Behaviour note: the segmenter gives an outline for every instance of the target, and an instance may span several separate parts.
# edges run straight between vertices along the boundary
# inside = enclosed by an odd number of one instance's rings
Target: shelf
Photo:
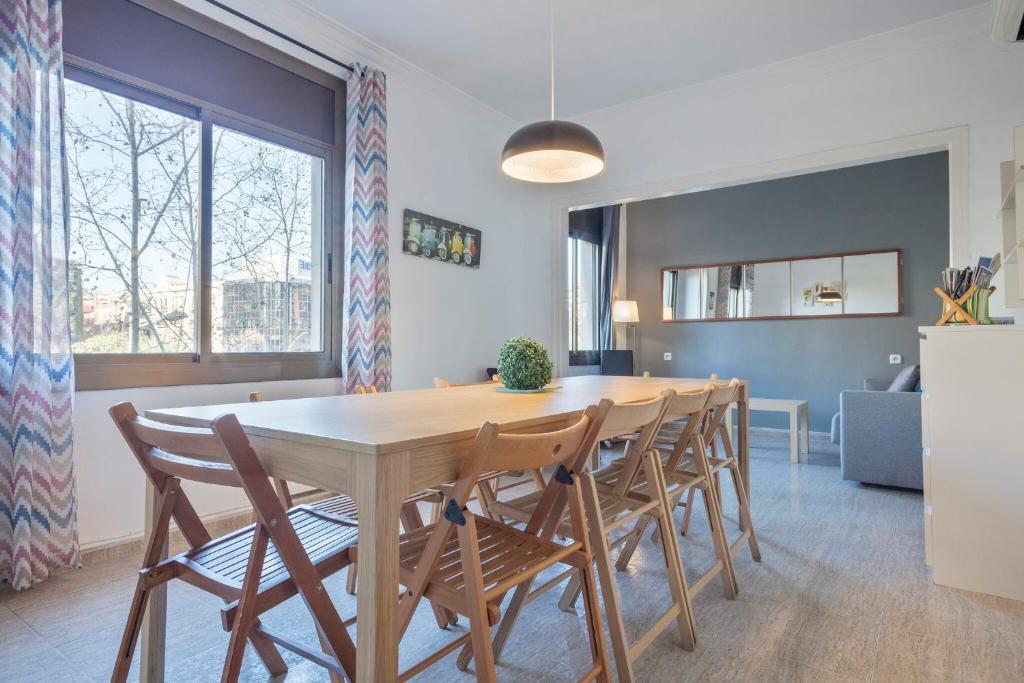
[[[1024,167],[1018,166],[1015,170],[1013,161],[1001,162],[1001,187],[1002,193],[1001,210],[1008,210],[1015,209],[1015,190],[1018,183],[1024,182]]]
[[[1005,254],[1002,261],[1004,265],[1013,264],[1017,263],[1019,258],[1021,249],[1024,245],[1018,244],[1005,251]]]
[[[1006,308],[1020,310],[1024,309],[1024,124],[1015,127],[1013,133],[1013,158],[1000,164],[1000,188],[1001,208],[998,218],[1000,225],[1003,267],[1001,271],[1002,275],[1002,297]],[[1016,319],[1024,324],[1024,316],[1014,314]]]

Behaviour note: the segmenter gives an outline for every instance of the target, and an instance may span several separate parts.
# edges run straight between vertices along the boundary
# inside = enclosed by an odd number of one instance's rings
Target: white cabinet
[[[926,552],[937,584],[1016,599],[1024,600],[1024,399],[1024,326],[954,326],[921,328],[921,344]]]

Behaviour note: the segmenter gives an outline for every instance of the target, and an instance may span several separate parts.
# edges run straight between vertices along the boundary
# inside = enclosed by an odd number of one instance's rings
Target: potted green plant
[[[499,353],[497,368],[501,381],[507,389],[519,391],[539,390],[552,380],[552,363],[544,346],[534,339],[522,337],[513,337],[504,343]]]

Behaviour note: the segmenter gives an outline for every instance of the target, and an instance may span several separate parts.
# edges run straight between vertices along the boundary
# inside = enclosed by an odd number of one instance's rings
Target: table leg
[[[789,410],[789,427],[790,457],[791,463],[799,463],[799,442],[798,415],[799,408],[794,407]]]
[[[801,453],[806,455],[809,454],[809,406],[805,402],[801,407],[800,421],[801,435]]]
[[[358,508],[359,526],[358,560],[359,564],[359,584],[357,596],[357,654],[356,679],[359,683],[398,681],[398,646],[400,638],[398,619],[398,547],[400,510],[409,486],[409,458],[407,452],[383,455],[363,454],[357,458],[354,490]]]
[[[165,667],[165,647],[167,604],[167,586],[165,582],[151,590],[146,611],[141,628],[140,679],[141,683],[163,683]],[[160,502],[155,487],[148,481],[146,481],[144,538],[151,538],[154,523],[159,511]],[[160,559],[167,558],[168,547],[166,541]]]
[[[739,398],[737,403],[738,417],[736,448],[739,471],[746,489],[749,509],[752,498],[751,485],[749,474],[749,386],[745,384],[740,387]],[[740,525],[744,526],[741,520]]]

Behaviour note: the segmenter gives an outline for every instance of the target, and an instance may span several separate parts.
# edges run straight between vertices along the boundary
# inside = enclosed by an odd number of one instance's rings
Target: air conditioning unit
[[[993,13],[992,36],[994,40],[1012,42],[1024,42],[1024,0],[995,0],[993,4]]]

